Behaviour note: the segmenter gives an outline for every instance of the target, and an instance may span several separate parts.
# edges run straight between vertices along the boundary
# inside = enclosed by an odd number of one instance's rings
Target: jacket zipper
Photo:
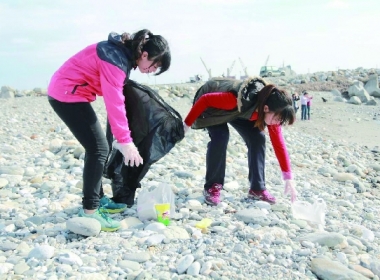
[[[71,93],[74,94],[77,89],[77,87],[81,86],[84,87],[82,86],[87,86],[88,84],[89,83],[85,83],[80,85],[75,85]]]

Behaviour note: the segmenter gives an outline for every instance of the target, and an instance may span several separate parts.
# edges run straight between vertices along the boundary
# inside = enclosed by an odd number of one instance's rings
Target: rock
[[[185,256],[184,256],[178,260],[177,264],[176,265],[176,269],[178,273],[179,274],[183,274],[190,266],[193,262],[194,260],[194,256],[190,254]]]
[[[40,260],[46,260],[51,258],[54,256],[55,248],[51,246],[47,245],[40,245],[42,246],[38,246],[31,250],[28,255],[28,258],[34,258]]]
[[[77,234],[80,234],[86,236],[97,236],[101,230],[101,226],[100,222],[95,219],[83,217],[75,217],[68,220],[67,219],[66,225],[67,229]]]
[[[320,258],[315,258],[311,260],[311,271],[317,275],[320,279],[327,280],[347,279],[348,280],[364,280],[368,278],[359,273],[355,271],[350,269],[338,262]]]

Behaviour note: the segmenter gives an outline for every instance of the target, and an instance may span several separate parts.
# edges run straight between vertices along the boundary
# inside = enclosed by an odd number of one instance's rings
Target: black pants
[[[54,110],[67,126],[76,138],[85,149],[85,154],[83,174],[83,208],[90,210],[98,208],[100,198],[104,195],[102,185],[102,179],[104,166],[109,150],[105,134],[90,103],[85,102],[75,103],[64,103],[56,100],[49,97],[49,102]]]
[[[243,119],[237,119],[228,123],[236,129],[236,130],[246,143],[248,150],[248,161],[249,173],[248,178],[250,182],[250,188],[253,190],[265,190],[265,141],[266,141],[264,133],[254,126],[255,122]],[[206,181],[204,187],[205,189],[209,189],[215,183],[224,184],[226,161],[226,154],[229,137],[229,129],[227,124],[222,124],[220,125],[212,126],[207,128],[211,140],[208,144],[206,158]]]

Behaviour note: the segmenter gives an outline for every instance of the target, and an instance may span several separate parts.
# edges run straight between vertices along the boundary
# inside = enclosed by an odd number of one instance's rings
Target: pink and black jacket
[[[48,86],[48,95],[53,98],[59,101],[68,103],[85,102],[91,102],[96,100],[96,96],[103,96],[107,112],[113,135],[119,143],[128,143],[132,142],[131,133],[128,122],[125,107],[125,99],[123,93],[123,87],[129,79],[131,69],[134,65],[134,59],[129,49],[125,47],[121,40],[121,36],[115,33],[110,33],[107,41],[103,41],[89,46],[79,52],[67,60],[54,74]]]

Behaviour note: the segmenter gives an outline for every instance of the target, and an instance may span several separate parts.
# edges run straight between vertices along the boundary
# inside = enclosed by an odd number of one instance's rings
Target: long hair
[[[257,127],[261,130],[264,130],[266,126],[265,117],[264,106],[267,105],[269,109],[269,111],[274,112],[274,117],[277,117],[280,121],[280,125],[293,124],[295,120],[295,114],[293,106],[292,98],[286,91],[279,89],[273,84],[269,84],[262,88],[260,92],[258,92],[257,108],[258,108],[258,118],[254,126]]]
[[[171,60],[171,55],[168,43],[165,38],[160,35],[153,35],[153,33],[147,29],[143,29],[131,35],[128,33],[122,33],[122,39],[125,46],[132,51],[134,62],[139,59],[145,50],[148,54],[148,60],[152,61],[152,65],[157,63],[160,69],[155,75],[159,75],[168,70],[170,66]],[[134,67],[138,66],[135,63]]]

